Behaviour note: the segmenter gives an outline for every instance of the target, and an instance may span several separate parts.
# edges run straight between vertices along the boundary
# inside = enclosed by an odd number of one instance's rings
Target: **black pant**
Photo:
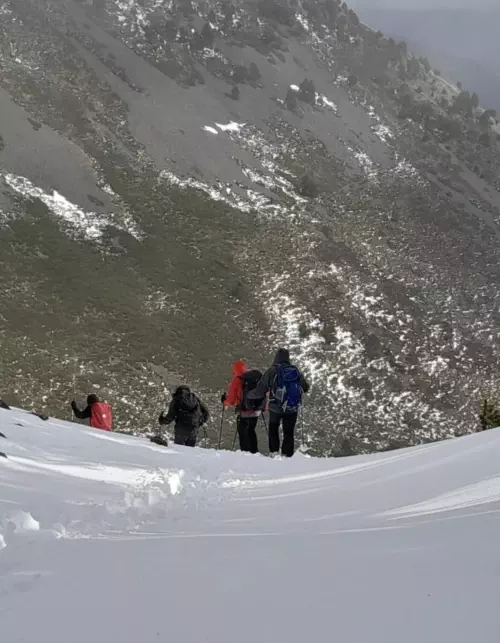
[[[258,421],[258,417],[243,417],[238,414],[237,421],[237,428],[239,436],[240,450],[254,454],[258,453],[258,444],[256,432],[256,429]]]
[[[197,430],[192,430],[180,429],[176,427],[175,432],[174,441],[176,445],[191,447],[195,447],[197,438]]]
[[[298,413],[275,413],[271,412],[269,419],[269,449],[271,453],[278,453],[280,449],[280,438],[279,431],[281,421],[283,428],[283,434],[282,455],[288,457],[292,457],[294,453],[294,432],[298,417]]]

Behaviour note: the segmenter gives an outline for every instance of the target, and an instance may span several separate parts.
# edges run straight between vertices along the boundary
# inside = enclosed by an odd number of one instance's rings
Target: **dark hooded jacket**
[[[286,349],[279,349],[276,354],[273,365],[266,370],[256,388],[247,395],[252,399],[258,399],[263,398],[269,391],[270,395],[269,412],[279,414],[283,413],[280,402],[274,398],[273,393],[276,388],[276,379],[279,366],[284,365],[291,365],[289,351]],[[309,385],[302,373],[300,373],[300,384],[304,393],[309,391]]]
[[[198,430],[198,428],[207,422],[209,418],[209,411],[205,404],[186,386],[179,386],[175,392],[169,406],[167,414],[162,413],[159,418],[160,425],[168,425],[175,421],[175,430],[190,433]]]
[[[83,410],[79,410],[77,406],[75,401],[71,401],[71,406],[74,414],[77,419],[91,419],[92,406],[93,404],[101,402],[101,400],[98,396],[94,394],[87,395],[87,406]]]

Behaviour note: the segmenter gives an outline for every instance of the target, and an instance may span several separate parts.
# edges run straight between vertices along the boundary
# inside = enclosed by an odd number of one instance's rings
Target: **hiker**
[[[95,394],[90,394],[87,398],[87,406],[81,412],[73,399],[71,406],[74,414],[77,419],[90,419],[90,426],[97,429],[111,431],[113,422],[112,417],[112,411],[111,406],[103,401]]]
[[[205,404],[192,392],[188,386],[182,385],[175,390],[167,414],[162,412],[159,417],[159,421],[160,425],[168,425],[175,421],[175,434],[174,438],[175,444],[191,447],[195,447],[199,428],[209,420],[209,411]]]
[[[237,429],[239,437],[240,450],[254,454],[258,453],[258,441],[256,431],[258,420],[261,414],[266,401],[265,393],[260,400],[257,399],[253,400],[248,398],[248,393],[255,389],[262,376],[261,372],[257,370],[249,370],[246,364],[243,360],[238,360],[232,364],[233,377],[229,385],[227,393],[224,393],[221,398],[222,404],[226,407],[234,406],[237,417]]]
[[[283,442],[281,450],[283,456],[292,457],[295,449],[294,442],[294,432],[297,421],[303,393],[308,393],[309,385],[298,368],[291,364],[289,350],[281,348],[277,352],[272,366],[266,371],[255,389],[248,394],[250,399],[258,399],[270,392],[269,413],[269,449],[272,456],[280,451],[280,440],[279,429],[281,423],[283,428]]]

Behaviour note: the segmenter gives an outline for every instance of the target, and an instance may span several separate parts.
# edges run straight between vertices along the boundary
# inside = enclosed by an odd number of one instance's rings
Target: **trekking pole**
[[[301,447],[303,450],[304,446],[304,425],[303,410],[301,407],[300,412],[300,422],[301,442]]]
[[[222,435],[224,418],[225,412],[225,407],[223,403],[222,408],[221,419],[218,444],[218,449],[222,448],[221,447]]]
[[[261,417],[267,434],[269,437],[269,431],[267,423],[265,419],[264,414],[261,414]]]
[[[232,450],[234,451],[236,442],[236,439],[238,431],[238,426],[235,430],[232,446]]]

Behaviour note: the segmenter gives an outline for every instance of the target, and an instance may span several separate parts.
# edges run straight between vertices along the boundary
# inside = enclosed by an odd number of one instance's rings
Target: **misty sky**
[[[498,9],[500,5],[500,0],[352,0],[346,3],[353,8],[368,8],[373,9],[377,8],[416,9],[447,8],[451,8]]]

